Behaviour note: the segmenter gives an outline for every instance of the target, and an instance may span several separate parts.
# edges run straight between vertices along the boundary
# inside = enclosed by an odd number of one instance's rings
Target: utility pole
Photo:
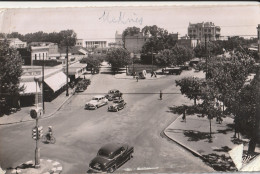
[[[205,33],[205,50],[206,64],[206,79],[208,79],[208,57],[207,52],[208,54],[207,47],[207,36]]]
[[[45,65],[44,52],[43,55],[43,59],[42,72],[42,105],[43,113],[45,113],[45,109],[44,98],[44,65],[45,67],[44,63]]]
[[[153,70],[153,46],[152,48],[152,72]]]
[[[68,59],[69,61],[68,56],[68,43],[66,46],[66,76],[67,74],[66,83],[66,96],[69,96],[68,87]]]

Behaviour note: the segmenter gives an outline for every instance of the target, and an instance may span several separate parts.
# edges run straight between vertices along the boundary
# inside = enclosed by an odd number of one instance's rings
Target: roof
[[[67,52],[74,54],[84,54],[83,51],[86,51],[87,53],[87,49],[83,47],[79,46],[71,46],[73,47],[69,47],[69,51]],[[63,47],[59,47],[58,49],[60,53],[66,53],[66,46],[61,46]]]
[[[103,96],[105,95],[96,95],[92,97],[96,98],[105,97]]]
[[[118,143],[111,143],[107,144],[101,147],[100,150],[104,151],[106,154],[110,154],[115,151],[121,147],[122,147],[122,145]]]

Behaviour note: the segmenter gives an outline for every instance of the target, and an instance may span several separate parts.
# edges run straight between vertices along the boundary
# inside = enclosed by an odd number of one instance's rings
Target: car
[[[123,100],[125,99],[120,98],[116,98],[113,102],[113,105],[108,106],[108,111],[115,111],[116,112],[124,108],[126,104],[127,103]]]
[[[90,101],[85,104],[85,109],[96,109],[104,105],[108,104],[108,101],[104,95],[96,95],[98,96],[94,96],[91,101]]]
[[[175,74],[177,75],[181,74],[182,70],[180,67],[176,67],[174,68],[166,69],[166,73],[168,71],[169,74]]]
[[[179,68],[180,66],[181,70],[189,70],[190,69],[189,65],[180,65]]]
[[[107,144],[101,147],[98,152],[96,157],[93,159],[91,161],[89,165],[89,169],[88,173],[98,173],[105,172],[112,173],[121,166],[133,157],[134,149],[135,148],[126,144],[116,143],[109,143],[111,144]]]
[[[110,101],[111,101],[115,98],[118,97],[122,97],[122,94],[119,90],[115,89],[111,89],[110,91],[109,89],[107,96],[106,94],[106,98]]]

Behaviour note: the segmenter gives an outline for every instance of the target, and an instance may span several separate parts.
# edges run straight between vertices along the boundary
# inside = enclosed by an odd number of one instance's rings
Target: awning
[[[36,82],[20,82],[20,87],[24,86],[24,91],[21,91],[20,93],[21,95],[36,94]],[[39,87],[39,84],[37,84],[37,92],[40,93],[41,91]]]
[[[55,92],[65,85],[66,83],[66,78],[67,78],[65,74],[63,72],[59,72],[59,73],[53,75],[45,79],[44,80],[45,83]]]

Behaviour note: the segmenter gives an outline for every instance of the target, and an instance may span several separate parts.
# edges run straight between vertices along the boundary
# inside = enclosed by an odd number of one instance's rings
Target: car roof
[[[120,91],[117,89],[111,89],[108,91]]]
[[[175,69],[180,69],[180,67],[174,67],[176,68],[172,68]]]
[[[125,145],[118,143],[110,143],[108,144],[107,144],[101,147],[100,150],[104,151],[106,154],[110,154],[114,152],[123,146]]]
[[[97,95],[92,97],[96,98],[105,97],[103,96],[105,95]]]

